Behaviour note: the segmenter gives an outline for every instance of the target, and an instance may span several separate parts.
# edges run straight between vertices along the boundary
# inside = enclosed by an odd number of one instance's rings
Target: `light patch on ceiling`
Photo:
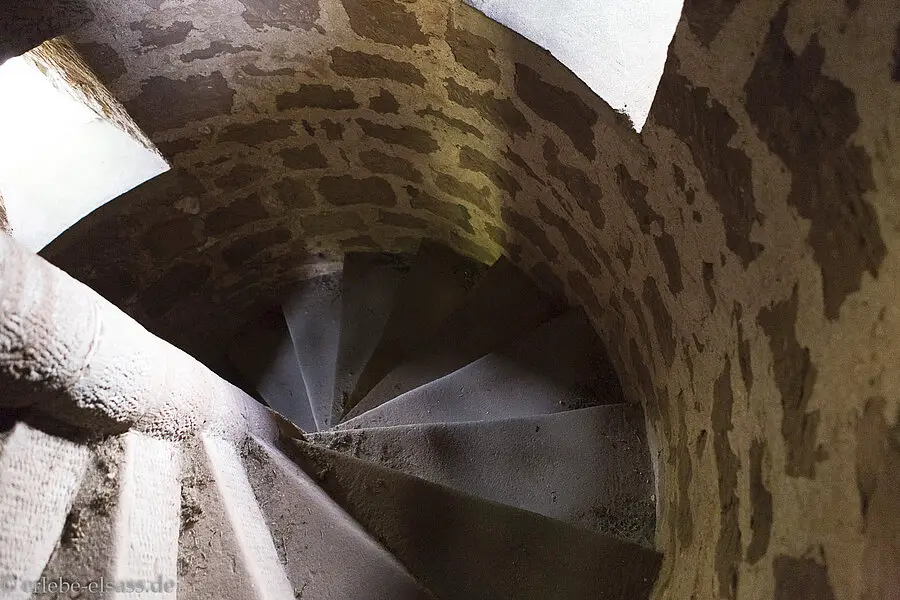
[[[18,56],[0,65],[0,193],[4,199],[13,236],[33,251],[38,251],[73,224],[100,206],[145,181],[167,170],[169,166],[161,156],[96,113],[73,96],[58,88],[30,61]]]
[[[602,2],[579,0],[464,0],[470,5],[549,51],[580,78],[614,109],[628,115],[637,131],[641,131],[649,113],[664,67],[669,46],[682,11],[683,0],[607,0]]]

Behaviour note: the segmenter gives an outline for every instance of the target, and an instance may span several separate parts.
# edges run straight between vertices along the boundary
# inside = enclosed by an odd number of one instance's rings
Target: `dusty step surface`
[[[193,600],[212,600],[222,597],[255,598],[252,578],[244,563],[239,541],[231,524],[231,519],[222,497],[222,490],[217,483],[204,448],[199,442],[187,450],[182,472],[181,532],[179,538],[178,585],[178,597]]]
[[[341,321],[341,273],[335,273],[308,280],[296,288],[282,306],[301,370],[317,430],[327,429],[332,423],[335,365],[337,360]]]
[[[412,352],[373,387],[371,391],[347,414],[347,418],[353,418],[399,395],[452,372],[539,325],[559,312],[559,304],[542,291],[519,269],[502,256],[495,264],[490,267],[469,294],[459,309],[450,315],[434,338]]]
[[[279,311],[272,311],[245,327],[228,348],[228,357],[244,378],[259,394],[266,403],[305,431],[316,431],[316,425],[308,397],[301,367],[283,314]]]
[[[484,265],[458,254],[445,246],[424,239],[407,274],[395,297],[395,301],[382,336],[359,378],[344,407],[345,411],[349,411],[410,351],[420,346],[437,332],[446,319],[460,306],[485,269]]]
[[[3,583],[13,582],[14,590],[3,589],[3,597],[12,600],[24,600],[32,596],[22,584],[38,580],[62,535],[69,511],[73,503],[91,459],[90,451],[87,447],[33,428],[20,422],[9,432],[0,455],[0,572],[4,579]]]
[[[99,581],[101,577],[111,579],[114,566],[115,548],[112,542],[115,538],[115,515],[120,492],[121,469],[125,453],[124,440],[119,436],[107,440],[91,449],[91,457],[83,481],[67,517],[60,539],[42,575],[48,581],[57,581],[61,578],[67,581],[88,582]]]
[[[407,572],[400,563],[380,546],[296,465],[278,450],[261,441],[249,439],[243,451],[243,459],[252,485],[273,537],[281,561],[293,585],[296,597],[323,600],[423,600],[432,598]]]
[[[407,567],[412,574],[442,600],[527,600],[570,599],[639,600],[649,597],[660,565],[661,555],[651,550],[528,512],[475,498],[445,487],[297,440],[285,443],[287,453],[312,476],[346,511]]]
[[[124,459],[120,469],[119,495],[115,516],[115,560],[111,578],[116,581],[160,581],[163,585],[177,580],[178,568],[179,536],[181,521],[181,470],[184,458],[180,444],[147,436],[132,431],[123,436],[125,447]],[[176,600],[177,590],[169,586],[161,593],[152,595],[155,599]],[[118,597],[129,597],[125,594]]]
[[[410,391],[357,417],[342,422],[334,428],[340,430],[354,428],[414,424],[464,422],[515,418],[554,413],[604,404],[620,403],[624,400],[619,384],[602,344],[582,310],[573,309],[551,320],[507,345],[444,377]]]
[[[617,404],[513,420],[448,424],[416,425],[322,433],[307,436],[307,440],[331,450],[335,450],[488,500],[527,510],[581,527],[652,547],[655,521],[652,468],[646,444],[642,411],[634,406]]]
[[[234,568],[235,575],[240,568],[246,573],[242,586],[253,592],[248,594],[236,594],[232,597],[267,599],[295,597],[295,591],[279,556],[272,536],[253,490],[243,462],[236,446],[231,442],[205,435],[202,442],[208,460],[208,464],[226,521],[219,526],[230,529],[235,544],[231,547],[231,561],[216,565],[216,568]],[[214,585],[213,592],[221,594],[222,590]],[[209,595],[210,600],[218,596]]]
[[[343,413],[344,401],[351,393],[383,334],[399,287],[409,270],[411,256],[376,253],[348,253],[345,257],[343,268],[340,336],[335,375],[333,422],[337,421]]]

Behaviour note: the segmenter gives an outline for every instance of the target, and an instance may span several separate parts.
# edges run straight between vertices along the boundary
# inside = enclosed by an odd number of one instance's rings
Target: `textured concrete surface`
[[[227,441],[212,437],[203,437],[203,444],[222,504],[235,539],[235,551],[230,556],[233,563],[240,562],[248,575],[242,583],[251,585],[254,597],[263,600],[271,598],[291,598],[295,593],[275,547],[274,541],[251,485],[248,475],[236,447]]]
[[[393,307],[395,295],[409,268],[410,256],[373,253],[349,253],[344,260],[342,279],[342,300],[339,351],[335,365],[334,412],[333,423],[337,423],[344,412],[344,398],[349,396],[381,338]]]
[[[114,514],[120,497],[121,470],[125,456],[124,441],[120,435],[103,442],[90,449],[90,459],[79,490],[68,513],[60,538],[42,574],[49,581],[76,581],[81,582],[100,581],[101,577],[111,581],[115,578],[113,570],[116,549],[113,542],[116,538]],[[55,595],[47,594],[55,600]]]
[[[534,327],[539,325],[559,312],[559,308],[550,297],[536,286],[531,279],[503,256],[487,270],[457,310],[443,322],[435,336],[414,349],[380,381],[375,385],[346,417],[353,418],[406,392],[450,373],[477,359]]]
[[[0,376],[4,384],[3,408],[29,407],[68,426],[96,435],[121,433],[129,429],[158,438],[185,439],[203,430],[227,437],[253,431],[264,437],[272,437],[276,427],[273,415],[256,402],[211,372],[195,359],[153,335],[92,290],[25,249],[5,233],[0,233],[0,362]]]
[[[178,550],[178,582],[177,597],[192,600],[214,600],[228,594],[248,599],[257,597],[250,574],[245,566],[240,546],[235,534],[204,448],[201,444],[193,443],[186,451],[182,469],[181,490],[180,532]]]
[[[641,409],[632,405],[609,405],[521,419],[449,424],[415,425],[319,433],[306,438],[313,443],[485,499],[529,511],[618,538],[652,547],[656,506],[653,471],[648,454]]]
[[[442,378],[422,386],[355,418],[340,423],[335,429],[344,429],[422,423],[449,423],[504,419],[556,413],[602,404],[622,402],[621,390],[601,343],[591,328],[584,312],[576,308],[523,335],[506,346]]]
[[[389,469],[300,442],[290,442],[284,449],[345,509],[437,596],[447,600],[496,600],[514,598],[524,600],[583,598],[635,600],[649,598],[662,556],[648,549],[589,532],[528,512],[481,500]]]
[[[75,34],[80,48],[177,166],[175,170],[109,204],[71,229],[44,253],[163,335],[203,357],[219,350],[250,307],[290,288],[312,254],[348,250],[409,251],[421,236],[432,237],[488,262],[501,253],[588,312],[608,348],[630,401],[645,403],[659,481],[660,514],[656,545],[667,557],[657,595],[669,599],[722,597],[736,600],[790,596],[789,580],[801,574],[816,593],[842,600],[889,596],[884,564],[893,564],[890,513],[892,478],[884,468],[868,471],[856,462],[873,422],[892,432],[900,403],[898,283],[900,279],[897,132],[900,128],[896,8],[894,0],[741,0],[686,4],[647,123],[639,136],[546,53],[467,7],[441,1],[323,0],[288,14],[257,3],[126,2],[92,2],[97,18]]]
[[[151,438],[132,431],[124,437],[124,461],[119,473],[120,479],[119,498],[116,506],[113,581],[156,581],[169,582],[177,580],[181,498],[181,479],[182,453],[180,445],[170,441]],[[151,595],[158,600],[176,600],[176,590],[171,588]],[[141,595],[137,593],[115,594],[124,598]]]

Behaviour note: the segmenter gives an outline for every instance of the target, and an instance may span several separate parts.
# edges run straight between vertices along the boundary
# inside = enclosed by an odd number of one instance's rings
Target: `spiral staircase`
[[[31,597],[350,600],[637,599],[650,597],[662,557],[652,549],[655,515],[653,475],[640,408],[624,403],[614,372],[585,315],[547,296],[504,258],[488,268],[426,240],[415,255],[347,254],[341,271],[303,282],[277,311],[249,325],[226,352],[256,400],[147,331],[90,290],[0,234],[0,598]]]

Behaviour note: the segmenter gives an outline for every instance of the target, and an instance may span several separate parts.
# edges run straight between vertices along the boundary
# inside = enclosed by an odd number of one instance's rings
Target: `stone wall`
[[[94,21],[74,35],[80,50],[176,167],[173,171],[96,211],[44,253],[163,335],[202,356],[250,313],[276,298],[312,261],[351,249],[409,249],[421,235],[437,238],[486,261],[504,252],[542,281],[587,308],[608,344],[631,398],[647,407],[659,469],[658,547],[666,553],[659,598],[887,599],[900,588],[898,503],[900,374],[890,367],[900,355],[900,249],[900,159],[900,17],[892,0],[687,2],[651,116],[640,136],[546,53],[461,4],[439,0],[229,0],[218,2],[96,1]]]
[[[61,0],[57,1],[37,0],[17,0],[0,3],[0,63],[30,50],[47,40],[64,34],[93,19],[93,13],[90,7],[92,0]]]
[[[3,197],[1,192],[0,195],[0,231],[9,232],[10,230],[7,214]]]

